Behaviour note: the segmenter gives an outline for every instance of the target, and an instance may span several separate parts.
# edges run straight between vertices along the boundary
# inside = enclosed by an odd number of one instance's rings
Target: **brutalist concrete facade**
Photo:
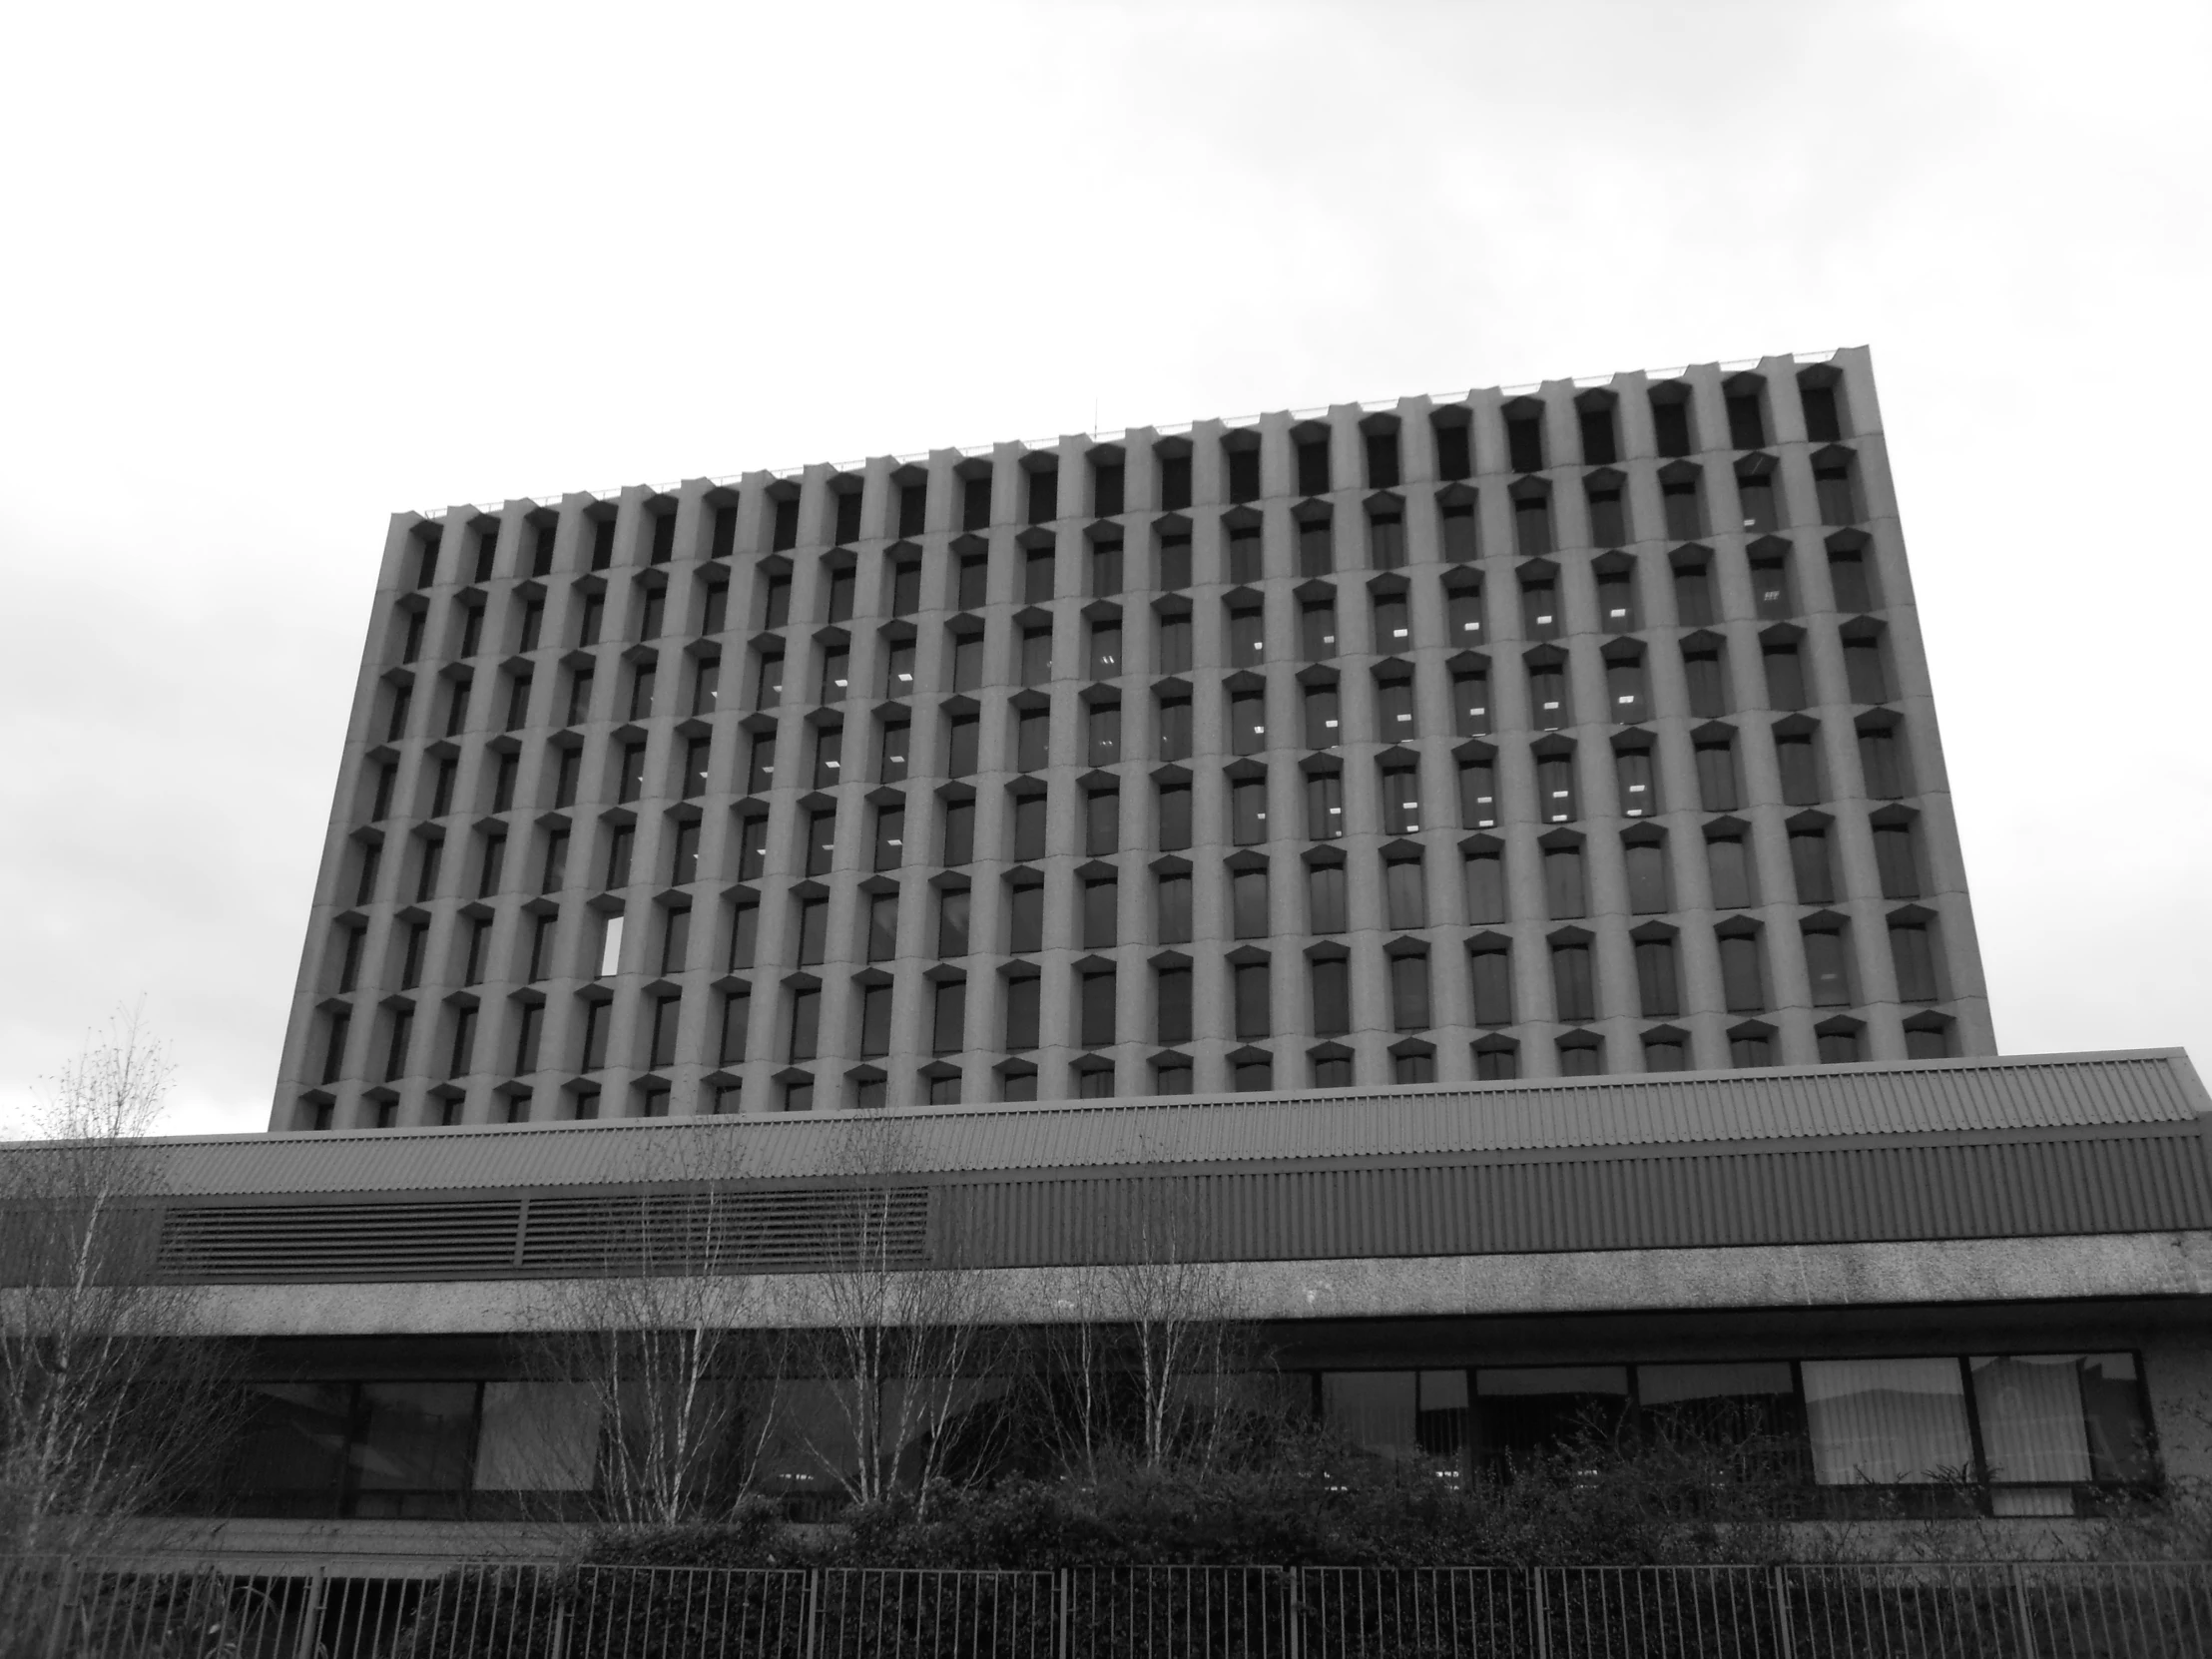
[[[273,1127],[357,1127],[1257,1090],[1993,1053],[1973,928],[1868,352],[1850,351],[1160,428],[393,518],[273,1112]]]

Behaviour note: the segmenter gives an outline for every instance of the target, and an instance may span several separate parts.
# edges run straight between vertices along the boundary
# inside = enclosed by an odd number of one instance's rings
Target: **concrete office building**
[[[1993,1041],[1868,353],[1855,350],[962,450],[394,518],[386,547],[272,1120],[274,1128],[356,1128],[1286,1090],[1986,1055]]]

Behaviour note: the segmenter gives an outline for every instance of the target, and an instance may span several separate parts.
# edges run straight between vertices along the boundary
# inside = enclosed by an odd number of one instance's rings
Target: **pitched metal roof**
[[[918,1110],[449,1129],[169,1138],[154,1142],[171,1193],[201,1195],[433,1192],[731,1178],[778,1179],[1364,1158],[1599,1148],[1648,1149],[1731,1142],[2190,1123],[2212,1111],[2212,1101],[2181,1049],[2118,1052],[1299,1093]]]

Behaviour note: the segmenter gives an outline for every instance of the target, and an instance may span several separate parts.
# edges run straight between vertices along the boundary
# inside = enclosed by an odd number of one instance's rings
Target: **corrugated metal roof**
[[[715,1178],[784,1179],[862,1174],[971,1172],[1707,1144],[1735,1141],[2193,1122],[2212,1102],[2181,1049],[1729,1072],[1643,1075],[1380,1090],[900,1111],[430,1130],[177,1138],[158,1142],[172,1192],[202,1194],[439,1191]]]

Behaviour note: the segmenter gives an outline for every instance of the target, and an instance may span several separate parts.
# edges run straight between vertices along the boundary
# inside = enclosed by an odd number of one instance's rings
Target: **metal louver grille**
[[[201,1283],[328,1283],[686,1272],[789,1273],[861,1266],[902,1271],[927,1266],[929,1197],[926,1187],[886,1189],[743,1190],[700,1193],[565,1195],[478,1201],[207,1206],[171,1205],[163,1221],[156,1271],[167,1281]]]
[[[164,1219],[157,1269],[165,1279],[195,1282],[297,1282],[497,1276],[511,1274],[522,1203],[521,1199],[469,1202],[198,1207],[173,1206]]]
[[[849,1190],[747,1190],[734,1192],[539,1198],[533,1201],[520,1257],[524,1273],[687,1272],[770,1273],[816,1271],[845,1266],[906,1269],[924,1266],[927,1254],[928,1190],[918,1187],[867,1192]]]

